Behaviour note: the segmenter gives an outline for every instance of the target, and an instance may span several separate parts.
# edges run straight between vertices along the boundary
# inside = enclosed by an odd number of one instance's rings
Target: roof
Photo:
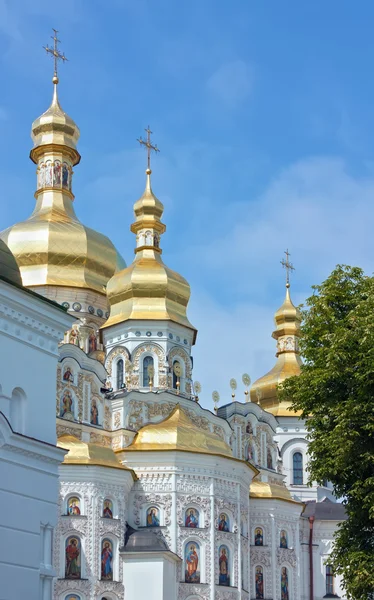
[[[126,545],[121,550],[121,552],[162,552],[169,551],[167,546],[164,540],[156,535],[157,534],[149,529],[135,530],[131,529]]]
[[[117,458],[115,454],[111,448],[88,442],[85,442],[71,435],[64,435],[58,438],[57,445],[59,447],[68,450],[68,452],[65,456],[63,462],[64,465],[79,465],[100,466],[124,470],[130,472],[135,480],[136,479],[135,472],[122,464]]]
[[[217,435],[207,430],[203,430],[196,426],[190,418],[178,404],[167,418],[161,422],[155,423],[150,423],[140,429],[130,446],[126,447],[126,452],[133,451],[144,451],[176,450],[206,454],[221,455],[232,458],[232,451],[229,445]]]
[[[313,516],[315,520],[328,521],[342,521],[347,519],[346,509],[344,504],[337,502],[333,502],[327,498],[326,498],[321,502],[310,501],[306,502],[306,506],[304,511],[302,515],[305,519]]]

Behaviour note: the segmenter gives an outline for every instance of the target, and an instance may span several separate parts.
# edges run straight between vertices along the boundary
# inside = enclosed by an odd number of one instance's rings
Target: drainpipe
[[[315,518],[314,516],[310,516],[309,519],[309,559],[310,581],[310,600],[313,600],[314,596],[314,588],[313,565],[313,526]]]

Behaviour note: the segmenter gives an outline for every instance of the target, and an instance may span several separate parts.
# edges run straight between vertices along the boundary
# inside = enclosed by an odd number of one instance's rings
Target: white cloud
[[[246,100],[252,91],[253,79],[252,69],[243,60],[234,60],[236,61],[227,62],[221,65],[208,79],[206,85],[208,92],[225,105],[230,108],[234,108]]]
[[[275,362],[275,341],[270,337],[273,330],[273,315],[283,300],[283,275],[279,264],[283,251],[289,246],[297,270],[293,278],[292,294],[295,305],[301,302],[311,293],[310,286],[323,280],[339,262],[363,267],[369,273],[373,272],[374,238],[372,231],[374,220],[374,178],[350,175],[345,163],[338,159],[319,157],[301,161],[284,170],[255,201],[231,204],[226,215],[221,215],[227,222],[227,235],[210,239],[206,244],[195,245],[193,255],[189,252],[196,274],[196,282],[190,280],[192,291],[192,300],[189,312],[191,322],[200,329],[194,354],[195,359],[194,374],[203,384],[202,403],[211,407],[211,391],[218,388],[223,402],[230,402],[229,379],[234,376],[239,380],[246,370],[254,380],[271,369]],[[203,285],[207,272],[218,281],[220,291],[214,296]]]

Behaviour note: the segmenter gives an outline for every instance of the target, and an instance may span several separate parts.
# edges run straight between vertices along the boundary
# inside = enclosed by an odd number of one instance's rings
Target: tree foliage
[[[314,480],[321,484],[325,480],[332,482],[335,494],[344,499],[348,518],[338,529],[332,555],[332,564],[336,573],[341,575],[349,599],[360,600],[374,600],[374,278],[365,276],[362,269],[339,265],[321,285],[313,287],[314,293],[307,301],[302,313],[300,348],[304,363],[299,376],[292,377],[285,381],[280,392],[280,398],[292,400],[294,408],[302,411],[307,424],[310,457],[309,470],[310,480]]]

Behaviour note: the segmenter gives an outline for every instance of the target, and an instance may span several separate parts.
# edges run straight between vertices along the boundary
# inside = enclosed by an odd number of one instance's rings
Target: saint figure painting
[[[285,530],[281,530],[280,535],[280,547],[283,548],[288,548],[287,535],[286,531]]]
[[[103,515],[101,515],[105,518],[109,518],[112,519],[113,517],[113,505],[111,501],[112,500],[106,499],[104,500],[103,509]]]
[[[113,570],[112,566],[113,556],[113,551],[112,542],[108,539],[104,539],[102,543],[101,564],[101,580],[108,580],[113,581]]]
[[[199,557],[200,553],[200,549],[198,544],[194,542],[186,544],[185,553],[185,583],[200,583]]]
[[[281,572],[281,600],[289,600],[288,576],[288,572],[286,567],[282,567]]]
[[[255,546],[263,546],[263,530],[260,528],[256,528],[255,533]]]
[[[226,586],[230,586],[230,580],[229,557],[229,550],[226,545],[222,545],[219,549],[219,585]]]
[[[68,515],[73,516],[79,515],[81,514],[80,507],[80,502],[79,498],[75,497],[70,497],[68,500],[68,504],[67,513]]]
[[[219,530],[221,531],[228,532],[230,531],[229,524],[229,520],[228,516],[224,513],[221,513],[219,520],[218,527]]]
[[[80,579],[81,575],[80,548],[80,542],[79,538],[75,537],[70,537],[66,539],[65,554],[65,579]]]
[[[264,596],[264,592],[263,573],[263,569],[261,566],[257,566],[255,572],[255,582],[256,600],[263,600]]]
[[[196,509],[192,508],[188,508],[186,512],[185,519],[185,525],[186,527],[197,528],[199,525],[199,513]]]
[[[152,507],[148,509],[147,514],[147,527],[156,527],[160,526],[159,514],[159,510],[154,507]]]
[[[67,417],[69,414],[72,419],[73,417],[74,408],[73,397],[71,391],[68,389],[66,389],[63,394],[61,398],[60,409],[60,417]]]

